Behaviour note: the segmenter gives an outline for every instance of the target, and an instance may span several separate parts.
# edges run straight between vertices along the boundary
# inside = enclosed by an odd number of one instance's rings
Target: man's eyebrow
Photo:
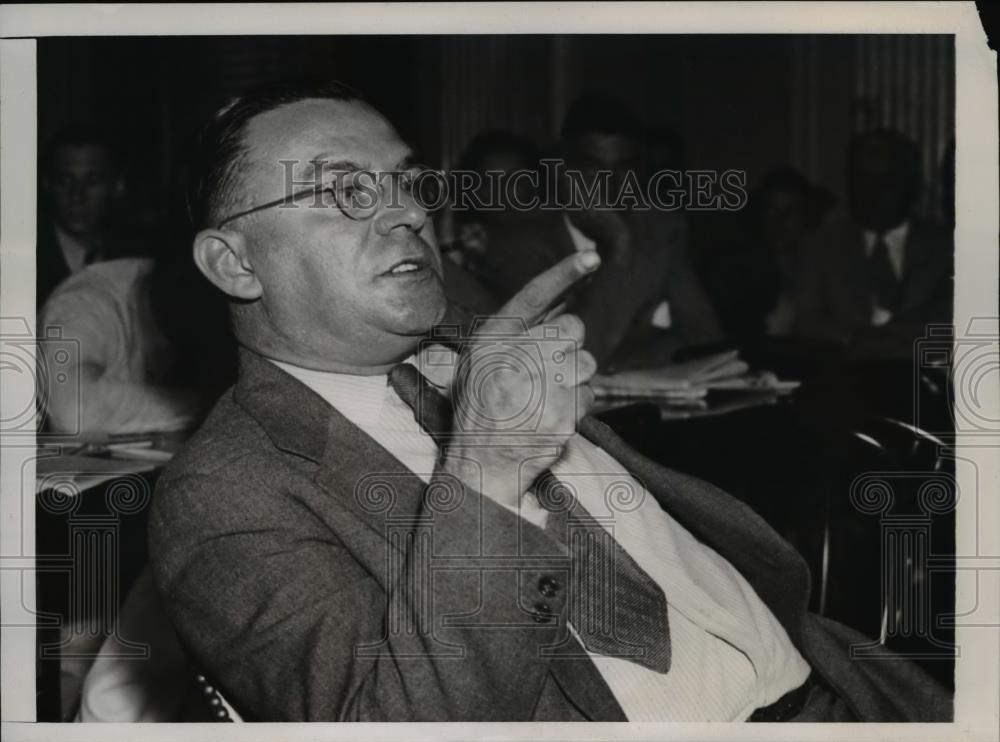
[[[395,166],[395,170],[404,170],[410,168],[417,162],[417,158],[413,152],[408,152],[404,157],[399,160]]]
[[[319,169],[320,174],[326,171],[343,172],[349,172],[372,169],[365,163],[360,163],[350,160],[341,160],[333,161],[327,160],[320,156],[310,160],[308,165],[303,174],[303,179],[309,179],[314,177]]]
[[[301,177],[305,180],[313,179],[319,169],[320,174],[327,171],[340,172],[370,171],[374,170],[370,163],[361,163],[347,159],[332,161],[326,159],[321,155],[310,159]],[[396,170],[402,170],[412,167],[417,160],[412,152],[408,152],[392,168]]]

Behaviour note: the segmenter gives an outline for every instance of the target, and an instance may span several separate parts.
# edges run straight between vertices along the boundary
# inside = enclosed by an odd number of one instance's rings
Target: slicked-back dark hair
[[[852,166],[860,156],[871,150],[877,150],[889,157],[894,167],[914,183],[919,183],[921,172],[920,150],[917,144],[911,139],[897,130],[886,128],[878,128],[855,134],[850,140],[848,150],[848,168]]]
[[[187,207],[194,229],[200,229],[214,224],[223,216],[222,211],[230,205],[237,186],[239,172],[247,154],[245,135],[248,124],[258,116],[288,104],[311,99],[324,99],[344,101],[365,101],[358,93],[345,84],[327,80],[279,80],[253,88],[215,112],[196,137],[192,150],[187,193]]]

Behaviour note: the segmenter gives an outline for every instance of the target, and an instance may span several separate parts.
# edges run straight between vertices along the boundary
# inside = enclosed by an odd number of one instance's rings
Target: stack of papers
[[[36,474],[36,493],[48,489],[61,489],[70,484],[68,491],[74,493],[82,491],[130,474],[140,474],[155,471],[161,464],[145,461],[129,461],[76,454],[64,454],[40,449],[40,456],[35,460]]]
[[[625,371],[608,375],[596,375],[590,382],[597,397],[657,398],[681,404],[686,402],[698,406],[711,390],[746,391],[777,393],[790,391],[798,386],[798,382],[778,380],[771,372],[760,372],[750,373],[748,365],[738,357],[738,351],[729,351],[702,358],[662,367]]]
[[[156,434],[141,435],[112,435],[52,436],[38,446],[38,455],[35,461],[36,473],[36,491],[71,483],[79,491],[96,486],[127,474],[139,474],[156,471],[170,461],[183,442],[175,436]]]

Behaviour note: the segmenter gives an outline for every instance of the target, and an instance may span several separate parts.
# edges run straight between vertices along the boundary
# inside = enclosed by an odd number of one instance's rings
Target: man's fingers
[[[592,355],[587,351],[582,349],[575,349],[567,352],[562,357],[557,359],[557,363],[549,368],[550,375],[556,385],[568,388],[587,384],[595,374],[597,369],[596,362]]]
[[[595,395],[592,388],[588,384],[584,384],[576,388],[577,402],[576,416],[578,421],[590,413],[594,406],[595,400]]]
[[[584,251],[565,258],[531,280],[496,313],[501,316],[510,316],[522,318],[528,325],[532,325],[545,315],[554,301],[581,278],[596,269],[600,263],[600,258],[595,251]]]
[[[539,324],[545,324],[551,322],[562,314],[567,309],[567,304],[565,301],[558,304],[547,312],[540,320]]]
[[[597,370],[597,364],[592,354],[585,350],[581,350],[576,353],[577,373],[577,384],[587,384],[595,374]]]
[[[568,349],[572,349],[581,346],[585,337],[585,326],[578,316],[571,314],[561,314],[553,320],[546,322],[541,322],[530,329],[529,334],[542,343],[549,344],[555,341],[565,344]]]

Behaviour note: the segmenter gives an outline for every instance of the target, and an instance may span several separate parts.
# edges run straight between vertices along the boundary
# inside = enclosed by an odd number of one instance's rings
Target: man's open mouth
[[[421,270],[423,267],[413,262],[408,261],[399,264],[389,271],[390,274],[398,274],[412,272]]]
[[[425,259],[410,258],[401,260],[394,264],[386,271],[380,274],[384,276],[391,276],[411,274],[423,271],[430,267],[428,263]]]

